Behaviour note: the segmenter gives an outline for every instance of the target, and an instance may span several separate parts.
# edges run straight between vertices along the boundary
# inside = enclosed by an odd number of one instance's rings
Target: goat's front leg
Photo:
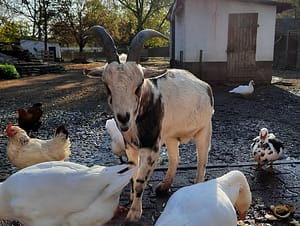
[[[142,197],[145,187],[153,172],[157,164],[157,161],[159,157],[159,148],[153,150],[146,148],[141,148],[143,149],[139,149],[139,166],[136,179],[134,181],[134,195],[132,204],[130,209],[127,215],[126,220],[128,222],[136,222],[141,218],[142,212]]]
[[[133,147],[129,145],[127,145],[126,148],[126,153],[128,160],[129,164],[130,162],[131,168],[133,167],[137,167],[138,165],[138,160],[139,154],[138,150]],[[135,195],[134,192],[134,181],[136,180],[138,173],[139,172],[136,172],[131,180],[131,193],[130,200],[132,201]]]
[[[179,158],[179,149],[178,151],[179,141],[176,139],[168,139],[166,142],[169,163],[167,172],[165,177],[163,181],[159,183],[159,184],[156,189],[156,193],[158,194],[162,194],[167,192],[170,187],[172,183],[178,166]]]

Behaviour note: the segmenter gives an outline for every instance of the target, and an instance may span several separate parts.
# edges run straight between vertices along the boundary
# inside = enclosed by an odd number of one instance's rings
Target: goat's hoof
[[[158,196],[162,196],[167,195],[169,194],[169,190],[170,186],[167,186],[166,183],[162,182],[160,182],[156,188],[156,189],[155,191]]]
[[[137,223],[140,219],[142,214],[142,211],[130,209],[126,217],[125,223],[126,221],[127,223],[127,225],[137,225]]]

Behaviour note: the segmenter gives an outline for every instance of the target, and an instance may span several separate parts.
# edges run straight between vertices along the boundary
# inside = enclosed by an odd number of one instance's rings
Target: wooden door
[[[246,81],[254,78],[256,71],[256,45],[258,13],[244,13],[242,14],[229,14],[228,34],[227,57],[227,76],[229,81]]]
[[[289,69],[294,69],[296,68],[297,60],[298,44],[298,40],[299,40],[298,36],[296,32],[289,32],[288,36],[287,34],[286,49],[286,54],[285,52],[286,58],[286,62],[285,67]]]

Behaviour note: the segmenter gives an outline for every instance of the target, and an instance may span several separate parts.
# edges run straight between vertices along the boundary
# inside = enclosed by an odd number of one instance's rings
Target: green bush
[[[0,79],[13,79],[20,78],[20,75],[13,64],[0,64]]]

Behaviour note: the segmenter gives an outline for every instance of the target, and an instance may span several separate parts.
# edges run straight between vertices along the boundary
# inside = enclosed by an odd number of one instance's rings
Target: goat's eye
[[[141,96],[141,90],[143,83],[141,83],[137,88],[135,92],[135,95],[139,97]]]

